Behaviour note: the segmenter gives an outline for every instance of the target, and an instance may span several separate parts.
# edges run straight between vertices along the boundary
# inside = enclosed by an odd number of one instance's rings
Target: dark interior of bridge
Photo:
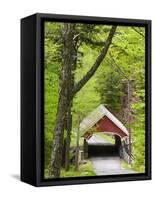
[[[105,156],[105,157],[108,156],[119,156],[119,150],[121,143],[120,137],[116,135],[115,136],[115,144],[107,143],[103,144],[101,143],[89,144],[88,142],[88,158],[92,157]]]

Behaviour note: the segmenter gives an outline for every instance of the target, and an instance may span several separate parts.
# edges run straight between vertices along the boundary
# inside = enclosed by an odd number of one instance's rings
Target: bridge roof
[[[80,124],[80,132],[82,135],[86,133],[88,131],[101,119],[105,116],[110,119],[113,123],[127,135],[129,135],[129,133],[125,126],[108,110],[105,106],[101,104],[102,105],[100,105],[89,114],[89,115],[84,118]]]

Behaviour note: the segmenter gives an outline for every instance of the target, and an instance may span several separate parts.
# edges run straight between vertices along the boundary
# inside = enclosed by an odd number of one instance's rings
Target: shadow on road
[[[119,156],[119,154],[118,150],[115,145],[112,145],[108,144],[110,145],[89,145],[88,148],[88,155],[89,159],[91,157],[99,157],[104,156],[102,157],[111,156]]]

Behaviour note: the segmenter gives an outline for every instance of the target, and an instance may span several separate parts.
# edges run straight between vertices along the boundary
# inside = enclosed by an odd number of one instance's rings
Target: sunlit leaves
[[[106,60],[103,61],[95,74],[76,95],[73,100],[72,113],[73,118],[72,137],[72,144],[75,144],[75,136],[77,113],[81,115],[81,119],[84,117],[101,103],[108,107],[111,111],[117,114],[122,108],[122,100],[127,94],[123,86],[127,83],[127,79],[132,80],[133,84],[132,86],[131,111],[133,119],[131,124],[133,144],[133,153],[134,157],[133,166],[137,171],[144,171],[145,157],[145,93],[145,29],[141,27],[118,26],[110,48],[106,56]],[[45,52],[45,125],[45,164],[48,165],[48,161],[50,158],[50,151],[53,132],[52,131],[54,127],[58,101],[58,93],[59,89],[58,84],[59,76],[61,68],[63,39],[62,36],[62,29],[63,23],[47,22],[45,25],[45,44],[44,48]],[[76,82],[82,78],[91,67],[103,46],[111,27],[107,25],[83,24],[76,24],[77,54],[77,63],[76,70],[71,73],[74,74]],[[124,77],[116,68],[116,63],[125,75]],[[112,62],[112,65],[108,64],[106,61]],[[112,61],[111,57],[114,59],[115,63]]]

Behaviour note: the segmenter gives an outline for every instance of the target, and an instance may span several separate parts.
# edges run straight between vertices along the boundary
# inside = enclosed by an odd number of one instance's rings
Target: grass
[[[65,171],[63,168],[61,171],[61,177],[79,177],[90,176],[94,176],[96,175],[92,168],[92,163],[89,161],[88,160],[85,164],[81,164],[79,167],[79,168],[78,172],[76,169],[75,171],[75,166],[73,165],[70,166],[70,170],[69,171]]]
[[[60,178],[69,177],[81,177],[90,176],[94,176],[96,175],[92,168],[92,164],[91,162],[87,160],[86,163],[82,164],[80,164],[79,169],[80,170],[75,170],[75,166],[74,165],[70,165],[70,167],[69,171],[65,171],[63,167],[61,170]],[[48,169],[46,169],[45,172],[45,179],[48,179]]]
[[[106,140],[110,143],[113,144],[115,144],[115,139],[110,136],[103,133],[95,133],[95,135],[97,135],[102,138]]]
[[[132,171],[132,167],[123,160],[121,158],[121,167],[124,169],[131,169]]]
[[[144,173],[145,171],[145,166],[136,167],[134,164],[134,163],[131,165],[127,164],[124,160],[121,160],[121,167],[124,169],[128,169],[133,170],[140,173]]]

